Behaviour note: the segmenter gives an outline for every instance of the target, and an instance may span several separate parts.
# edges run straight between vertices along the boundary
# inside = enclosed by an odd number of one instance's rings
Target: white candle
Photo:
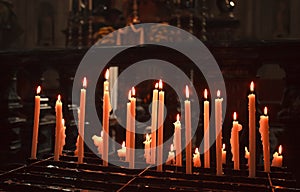
[[[60,135],[61,141],[60,140],[60,145],[59,154],[62,155],[64,144],[65,146],[65,140],[66,136],[65,131],[66,130],[65,121],[66,120],[62,119],[62,127]]]
[[[273,155],[272,166],[275,167],[282,167],[282,162],[283,158],[282,153],[282,145],[280,145],[278,150],[278,154],[276,151]]]
[[[108,81],[107,81],[109,77],[109,70],[107,70],[105,75],[106,81],[104,82],[104,86],[103,105],[103,132],[104,130],[103,139],[103,155],[102,153],[103,166],[108,166],[108,160],[109,138],[109,115],[110,107],[109,100]],[[80,112],[81,114],[81,111]]]
[[[58,99],[57,99],[55,107],[56,113],[56,124],[55,141],[54,158],[55,161],[58,161],[59,159],[60,140],[60,134],[62,127],[62,106],[61,97],[62,96],[58,95]]]
[[[219,97],[215,99],[215,117],[216,135],[216,173],[217,175],[221,175],[223,174],[222,169],[222,104],[223,98],[220,98],[220,92],[218,89],[217,93],[217,97]]]
[[[84,151],[84,132],[85,118],[85,114],[86,96],[86,92],[87,82],[86,77],[84,77],[83,82],[83,88],[81,89],[80,100],[80,110],[79,121],[78,138],[79,136],[78,145],[78,163],[83,163]]]
[[[134,98],[135,94],[135,89],[133,86],[131,92],[132,93],[131,102],[131,116],[130,129],[130,146],[129,150],[130,150],[129,168],[131,168],[133,169],[135,165],[135,126],[136,108],[136,98]]]
[[[231,137],[230,142],[231,144],[232,160],[234,163],[234,168],[235,170],[239,170],[240,168],[239,149],[239,131],[243,130],[242,129],[242,125],[239,124],[237,120],[237,114],[238,113],[234,112],[233,119],[233,126],[231,132]]]
[[[125,141],[123,141],[122,146],[122,148],[118,150],[117,151],[119,157],[122,158],[126,156],[126,150]]]
[[[158,146],[157,155],[157,171],[162,171],[163,157],[163,132],[164,114],[164,91],[162,90],[163,86],[162,81],[161,79],[159,82],[159,90],[160,88],[159,94],[159,98],[158,115],[158,137],[157,148]]]
[[[143,142],[145,146],[144,149],[144,158],[146,159],[146,163],[149,164],[151,163],[150,149],[151,139],[149,134],[146,134],[146,140]]]
[[[249,166],[249,159],[250,155],[247,147],[245,147],[245,158],[246,158],[248,162],[247,161],[247,166]]]
[[[176,166],[182,166],[182,154],[181,150],[182,152],[181,143],[181,124],[179,118],[180,118],[178,113],[177,116],[177,120],[174,124],[175,127],[174,132],[174,137],[173,141],[176,153]]]
[[[199,149],[197,148],[196,147],[195,152],[193,155],[193,163],[194,167],[201,167],[201,163]]]
[[[73,8],[73,0],[69,0],[69,12],[71,12]]]
[[[156,139],[157,121],[157,117],[158,99],[158,92],[157,87],[158,89],[158,83],[155,84],[155,89],[153,91],[152,103],[151,124],[151,136],[152,140],[151,145],[151,164],[155,164],[156,158]]]
[[[192,174],[192,146],[191,129],[191,107],[189,99],[189,90],[187,85],[186,88],[186,92],[185,109],[185,130],[186,148],[186,174]]]
[[[127,105],[127,109],[126,126],[126,145],[128,148],[128,150],[126,150],[126,154],[125,161],[128,162],[129,162],[130,153],[129,148],[131,141],[130,135],[130,131],[131,115],[131,91],[130,89],[128,96],[129,103],[128,101]]]
[[[261,115],[260,118],[260,126],[259,131],[261,135],[262,144],[263,146],[264,164],[264,171],[266,172],[270,172],[270,155],[269,138],[269,119],[267,115],[267,107],[265,107],[264,110],[264,115]]]
[[[206,168],[210,168],[210,153],[209,138],[210,134],[209,133],[209,101],[207,100],[208,96],[207,89],[205,89],[204,94],[205,101],[204,102],[204,167]]]
[[[41,88],[39,85],[37,88],[37,95],[35,96],[35,100],[34,117],[33,129],[32,144],[31,155],[31,159],[36,159],[37,150],[38,136],[39,127],[40,109],[40,98],[39,93],[40,95]]]
[[[250,85],[250,89],[251,93],[248,95],[249,103],[249,145],[249,152],[250,156],[249,159],[249,177],[255,177],[256,167],[256,113],[255,98],[255,94],[253,93],[254,89],[254,85],[253,80]]]
[[[223,144],[222,151],[222,164],[226,164],[226,155],[225,144]]]
[[[92,139],[94,143],[95,146],[97,146],[98,154],[102,155],[103,153],[103,131],[101,131],[101,133],[100,137],[99,137],[95,135],[92,137]]]
[[[175,157],[174,148],[173,144],[171,144],[170,149],[166,163],[167,165],[171,165],[175,163]]]

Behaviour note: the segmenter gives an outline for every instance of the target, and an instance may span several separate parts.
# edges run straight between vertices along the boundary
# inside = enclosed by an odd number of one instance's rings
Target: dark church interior
[[[0,0],[0,77],[1,101],[0,114],[0,191],[186,191],[300,191],[300,166],[298,161],[300,150],[300,79],[300,0],[294,0],[37,0]],[[177,112],[182,114],[182,143],[186,129],[187,111],[183,106],[184,99],[170,83],[164,84],[165,98],[165,108],[162,139],[166,144],[163,149],[163,171],[158,171],[160,166],[145,163],[146,151],[144,156],[146,133],[151,133],[152,107],[154,84],[160,79],[150,79],[136,83],[135,128],[136,132],[132,146],[143,152],[134,154],[135,164],[131,167],[131,162],[118,157],[122,142],[127,140],[126,111],[127,93],[131,87],[121,75],[134,64],[149,59],[163,60],[176,66],[189,80],[189,86],[196,90],[191,95],[192,107],[199,107],[199,115],[192,115],[194,133],[189,144],[193,154],[188,158],[188,147],[182,149],[182,165],[178,166],[167,161],[173,136]],[[226,98],[223,102],[222,138],[227,154],[221,166],[222,175],[218,175],[218,142],[213,143],[209,149],[211,166],[207,167],[203,145],[205,121],[204,115],[203,92],[210,84],[205,73],[190,59],[176,50],[160,45],[160,43],[180,40],[185,33],[197,38],[211,54],[218,66],[224,82]],[[97,127],[92,116],[96,115],[99,122],[105,124],[105,89],[103,84],[106,70],[117,66],[117,72],[109,70],[111,75],[118,79],[118,88],[109,90],[112,108],[109,112],[108,127],[108,135],[114,142],[108,142],[108,151],[109,165],[105,164],[104,150],[100,156],[92,138],[93,134],[100,134],[102,127]],[[85,129],[84,138],[78,135],[81,115],[80,85],[76,85],[79,66],[87,70],[89,74],[96,74],[99,79],[88,79],[86,102],[86,108],[95,106],[95,115],[86,110],[82,125]],[[252,80],[255,85],[255,123],[254,128],[255,164],[254,177],[250,175],[251,160],[247,160],[244,148],[250,145],[250,103],[248,107],[249,84]],[[98,50],[101,42],[109,43],[103,50],[108,53],[121,49],[123,51],[104,64],[105,69],[100,71],[82,66],[84,60]],[[265,155],[260,132],[260,119],[264,114],[264,106],[268,106],[268,147],[269,165],[282,145],[282,166],[271,165],[270,171],[266,171]],[[58,161],[56,158],[57,130],[57,94],[61,95],[63,117],[65,121],[65,138]],[[238,112],[238,120],[243,128],[238,134],[240,168],[237,171],[231,147],[233,112]],[[37,86],[42,88],[40,95],[36,157],[32,157],[36,105],[35,100]],[[188,161],[193,161],[195,147],[199,147],[201,166],[192,166],[192,173],[188,174]],[[159,67],[148,67],[144,74],[137,70],[132,78],[138,81],[148,74],[159,73]],[[215,116],[214,112],[215,90],[209,90],[208,99],[211,104],[211,118]],[[78,138],[83,140],[83,162],[79,163]],[[144,33],[143,24],[154,24],[152,31]],[[105,54],[96,56],[95,64],[104,62]],[[125,48],[130,41],[139,41],[136,46]],[[133,36],[124,34],[129,27],[135,32]],[[212,131],[210,138],[218,140],[216,133]],[[209,130],[214,130],[217,123],[212,123]],[[95,90],[89,90],[89,83],[95,86]],[[127,38],[120,40],[116,33]],[[74,96],[74,89],[78,90],[78,95]],[[203,51],[191,48],[192,52]],[[211,86],[216,87],[217,82],[213,82]],[[177,29],[185,32],[177,33]],[[199,99],[198,104],[193,98]],[[110,93],[116,91],[116,96]]]

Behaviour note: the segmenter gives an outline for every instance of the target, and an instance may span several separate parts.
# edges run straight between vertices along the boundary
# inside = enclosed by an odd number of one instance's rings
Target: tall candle
[[[155,164],[156,158],[156,139],[157,121],[157,117],[158,99],[158,92],[157,87],[158,89],[158,83],[155,84],[155,89],[153,91],[152,103],[151,124],[151,140],[152,138],[151,147],[151,164]]]
[[[195,152],[193,155],[193,163],[194,167],[201,167],[201,163],[199,149],[197,148],[196,147]]]
[[[65,121],[66,120],[62,119],[62,127],[60,135],[60,140],[61,138],[60,143],[59,155],[62,155],[64,144],[65,146],[65,140],[66,136],[65,131],[66,130]]]
[[[127,109],[126,126],[126,147],[128,147],[128,150],[126,150],[126,154],[125,161],[128,162],[129,162],[129,158],[130,154],[129,147],[131,142],[130,139],[131,141],[130,135],[130,131],[131,115],[131,89],[128,94],[128,98],[129,102],[127,104]]]
[[[242,125],[239,124],[237,120],[237,114],[238,113],[234,112],[233,117],[233,126],[231,132],[231,137],[230,142],[231,144],[232,160],[234,163],[234,168],[235,170],[239,170],[240,168],[239,148],[239,131],[243,130],[242,129]]]
[[[79,122],[79,127],[78,134],[79,132],[78,138],[79,136],[78,145],[78,163],[83,163],[84,151],[84,132],[85,118],[85,114],[86,96],[86,92],[87,82],[86,77],[84,77],[83,82],[83,88],[81,89],[80,100],[80,105]]]
[[[164,114],[164,91],[162,90],[163,86],[162,81],[161,79],[159,82],[159,90],[160,88],[159,94],[159,98],[158,115],[158,134],[157,149],[158,147],[157,154],[157,171],[162,171],[163,157],[163,132]]]
[[[223,171],[222,173],[222,104],[223,98],[220,98],[220,92],[218,89],[217,93],[217,97],[219,97],[215,99],[215,117],[216,135],[216,174],[218,175],[222,175]]]
[[[175,159],[174,146],[175,145],[171,144],[170,149],[166,163],[168,165],[173,165],[175,163]]]
[[[264,165],[264,171],[266,172],[270,172],[270,155],[269,138],[269,119],[267,115],[267,107],[265,107],[264,110],[264,115],[261,115],[260,118],[260,126],[259,131],[261,135],[261,138],[263,147]]]
[[[206,168],[210,168],[210,154],[209,137],[210,137],[209,130],[209,101],[207,100],[208,96],[207,89],[205,89],[204,94],[205,101],[204,102],[204,167]]]
[[[178,113],[177,116],[177,120],[174,124],[175,127],[174,132],[174,137],[173,141],[176,153],[176,166],[182,166],[182,154],[181,150],[182,152],[181,143],[181,124],[179,118],[180,118]]]
[[[132,93],[131,102],[131,120],[130,125],[131,129],[130,130],[130,145],[129,150],[130,152],[129,167],[133,169],[135,164],[135,126],[136,108],[136,98],[134,98],[135,94],[135,89],[133,86],[131,92]]]
[[[282,153],[282,145],[280,145],[278,150],[278,154],[276,151],[273,155],[272,166],[275,167],[282,167],[282,162],[283,158]]]
[[[92,4],[93,4],[92,0],[89,0],[89,5],[88,3],[89,7],[89,11],[92,11]]]
[[[38,136],[39,127],[40,109],[40,98],[39,93],[40,95],[41,88],[39,85],[37,88],[37,95],[35,96],[35,100],[34,117],[33,129],[32,144],[31,155],[31,159],[36,159],[37,150]]]
[[[146,159],[146,163],[149,164],[151,163],[150,149],[151,139],[149,134],[146,134],[146,140],[143,142],[145,146],[144,147],[144,158]]]
[[[255,98],[255,94],[253,93],[254,89],[254,85],[253,80],[250,85],[250,89],[251,93],[248,95],[249,103],[249,145],[249,155],[250,153],[249,162],[249,177],[255,177],[256,167],[256,113]]]
[[[225,144],[223,144],[222,151],[222,164],[226,164],[226,155]]]
[[[60,140],[60,134],[62,127],[62,106],[61,97],[62,96],[58,95],[58,99],[57,99],[55,107],[56,113],[56,124],[55,141],[54,158],[55,161],[58,161],[59,159]]]
[[[107,70],[105,76],[106,80],[104,83],[104,87],[103,104],[103,132],[104,130],[103,139],[103,152],[102,156],[103,162],[103,166],[108,166],[108,160],[109,138],[109,110],[110,112],[109,105],[110,107],[109,100],[108,81],[107,81],[109,77],[109,70]],[[81,111],[80,112],[81,114]]]
[[[122,158],[126,156],[126,150],[125,141],[123,141],[122,146],[122,148],[118,150],[117,151],[119,157]]]
[[[192,146],[191,129],[191,107],[189,99],[189,90],[187,85],[186,88],[186,92],[185,109],[185,130],[186,148],[186,174],[192,174]]]

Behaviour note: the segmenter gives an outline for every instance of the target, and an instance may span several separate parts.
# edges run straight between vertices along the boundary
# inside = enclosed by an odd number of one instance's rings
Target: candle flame
[[[220,90],[218,90],[217,93],[217,97],[219,98],[221,94]]]
[[[62,119],[62,124],[64,128],[65,125],[65,121],[66,120]]]
[[[249,153],[247,146],[246,148],[245,146],[245,153]]]
[[[125,141],[123,141],[122,146],[122,148],[125,148]]]
[[[159,83],[156,83],[155,85],[155,89],[157,89],[159,87]]]
[[[163,84],[161,78],[159,81],[159,89],[162,89],[163,88]]]
[[[38,94],[40,94],[41,90],[41,86],[38,86],[36,92]]]
[[[178,113],[176,118],[178,122],[180,119],[180,115]]]
[[[234,112],[233,117],[234,121],[238,120],[237,119],[237,114],[238,113]]]
[[[58,101],[61,101],[61,95],[58,95]]]
[[[280,156],[282,153],[282,145],[280,145],[278,149],[278,152]]]
[[[128,100],[132,99],[131,98],[131,90],[129,90],[128,96]]]
[[[171,152],[174,151],[174,146],[175,145],[171,144],[170,149]]]
[[[223,144],[222,150],[225,150],[225,144]]]
[[[136,93],[135,88],[136,87],[132,87],[131,92],[132,96],[135,96]]]
[[[86,88],[87,86],[87,81],[86,77],[84,77],[83,82],[83,87]]]
[[[101,131],[100,136],[103,137],[103,131]]]
[[[208,95],[207,89],[205,89],[204,92],[204,98],[207,99]]]
[[[195,154],[198,154],[199,153],[199,149],[197,147],[195,150]]]
[[[250,85],[250,91],[253,92],[254,90],[254,82],[252,81]]]
[[[147,132],[146,137],[146,141],[149,141],[150,140],[150,136]]]
[[[267,115],[267,112],[268,110],[266,106],[264,109],[264,115]]]
[[[187,85],[186,86],[186,91],[185,89],[186,93],[186,97],[188,100],[189,96],[189,89]]]
[[[105,75],[105,79],[108,80],[109,78],[109,69],[107,69]]]

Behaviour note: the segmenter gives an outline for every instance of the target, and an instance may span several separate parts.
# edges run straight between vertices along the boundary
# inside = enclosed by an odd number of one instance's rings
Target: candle
[[[80,108],[79,119],[78,140],[78,163],[83,163],[84,151],[84,132],[85,118],[85,114],[86,96],[86,92],[87,82],[86,77],[84,77],[83,82],[83,88],[81,89],[80,100]]]
[[[222,151],[222,164],[226,164],[226,157],[225,144],[223,144]]]
[[[263,146],[264,164],[264,171],[266,172],[270,172],[270,155],[269,138],[269,119],[267,115],[267,107],[265,107],[264,110],[264,115],[261,115],[260,118],[260,126],[259,131],[261,135],[262,144]]]
[[[131,102],[131,113],[130,111],[131,116],[130,121],[131,119],[130,126],[130,145],[129,149],[130,151],[129,168],[132,168],[133,170],[135,163],[135,125],[136,107],[136,98],[134,98],[135,94],[135,89],[133,86],[131,92],[132,93]]]
[[[146,160],[146,163],[149,164],[151,163],[150,149],[151,139],[149,134],[146,134],[146,140],[143,142],[145,146],[144,149],[144,156]]]
[[[109,100],[108,81],[107,81],[109,77],[109,70],[107,70],[105,75],[106,81],[104,82],[104,86],[103,105],[103,132],[104,130],[103,139],[103,152],[102,156],[103,162],[103,166],[108,166],[108,160],[109,138],[109,115],[110,107]],[[81,114],[81,111],[80,112]]]
[[[62,106],[61,97],[62,96],[58,95],[58,99],[57,99],[55,107],[56,115],[56,124],[55,141],[54,158],[55,161],[58,161],[59,159],[60,140],[60,134],[62,127]]]
[[[210,134],[209,133],[209,101],[207,99],[208,95],[207,90],[206,88],[204,91],[204,99],[205,97],[204,106],[204,167],[206,168],[210,168],[210,153],[209,138]]]
[[[256,167],[256,116],[255,96],[254,92],[253,94],[254,89],[254,85],[253,80],[250,85],[250,89],[251,93],[248,96],[249,101],[248,105],[249,109],[249,150],[250,154],[249,161],[249,177],[255,177]]]
[[[31,159],[36,159],[37,150],[38,136],[39,127],[40,109],[40,98],[39,93],[40,95],[41,88],[42,87],[38,86],[36,91],[37,93],[36,97],[35,95],[35,100],[34,117],[33,129],[32,144],[31,155]]]
[[[63,148],[65,144],[65,140],[66,136],[65,131],[66,130],[65,121],[66,120],[62,119],[62,127],[60,135],[61,140],[60,143],[59,155],[62,155]]]
[[[248,161],[247,165],[249,165],[249,159],[250,155],[247,147],[245,147],[245,157]]]
[[[282,153],[282,145],[280,145],[278,150],[278,154],[276,151],[273,155],[272,166],[275,167],[282,167],[282,162],[283,158]]]
[[[201,167],[201,163],[199,149],[197,148],[196,147],[195,152],[193,155],[193,163],[194,167]]]
[[[73,6],[73,0],[69,0],[69,12],[72,12]]]
[[[216,174],[218,175],[222,175],[222,104],[223,98],[220,98],[220,90],[218,90],[217,93],[217,97],[215,100],[215,115],[216,141]]]
[[[189,90],[187,85],[186,87],[186,92],[185,109],[185,129],[186,149],[186,174],[191,174],[192,172],[192,146],[191,129],[191,107],[189,99]]]
[[[122,158],[126,156],[126,150],[125,141],[123,141],[122,146],[122,148],[118,150],[117,151],[119,157]]]
[[[239,170],[240,168],[239,151],[239,131],[243,130],[242,129],[242,125],[239,124],[237,120],[237,114],[238,113],[234,112],[233,117],[233,126],[231,132],[231,137],[230,142],[231,144],[232,160],[234,163],[234,168],[235,170]]]
[[[89,5],[88,3],[89,7],[89,11],[92,11],[92,4],[93,4],[92,0],[89,0]]]
[[[151,123],[151,136],[152,140],[151,145],[151,164],[155,164],[156,156],[156,139],[157,121],[157,117],[158,99],[158,92],[157,87],[158,89],[158,83],[155,84],[155,89],[153,90],[152,105],[152,109],[151,118],[152,116]]]
[[[80,13],[81,9],[81,0],[78,0],[78,10]]]
[[[162,81],[161,79],[159,82],[159,90],[160,88],[159,94],[159,98],[158,115],[158,139],[157,144],[158,148],[157,153],[157,171],[162,171],[163,157],[163,132],[164,108],[164,91],[162,90],[163,86]]]
[[[176,164],[175,163],[175,159],[174,146],[175,145],[171,144],[170,149],[166,163],[168,165]]]
[[[94,143],[95,146],[97,146],[98,154],[102,155],[103,153],[103,131],[101,131],[101,133],[100,137],[99,137],[95,135],[92,137],[92,139]]]
[[[181,124],[179,118],[180,118],[178,113],[177,116],[177,120],[174,124],[175,127],[174,132],[174,137],[173,141],[176,153],[176,166],[182,166],[182,154],[181,150],[182,152],[181,143]]]
[[[128,94],[128,98],[129,102],[127,104],[127,110],[126,125],[126,142],[127,146],[130,146],[131,141],[129,140],[131,139],[130,136],[130,130],[131,114],[131,89]],[[126,149],[126,154],[125,161],[128,162],[129,162],[129,158],[130,154],[129,151],[130,153],[129,148],[127,151]]]

